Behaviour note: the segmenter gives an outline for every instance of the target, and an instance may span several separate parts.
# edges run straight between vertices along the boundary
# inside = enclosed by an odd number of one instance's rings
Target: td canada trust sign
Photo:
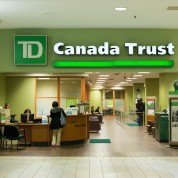
[[[66,56],[70,57],[71,55],[71,60],[53,60],[53,67],[174,67],[174,61],[169,59],[155,59],[155,56],[169,56],[174,55],[174,46],[171,42],[165,45],[154,46],[146,45],[140,45],[134,42],[131,43],[129,42],[123,44],[122,48],[116,45],[110,45],[109,42],[104,42],[99,46],[89,45],[91,46],[79,45],[75,46],[67,45],[63,42],[57,42],[53,47],[54,53],[61,56]],[[15,65],[47,65],[47,36],[15,36]],[[154,56],[153,60],[143,59],[145,60],[126,59],[122,60],[122,59],[113,59],[108,60],[104,58],[104,56],[118,56],[121,54],[121,50],[123,47],[127,50],[128,56],[144,56],[145,54],[149,56]],[[90,60],[87,59],[83,60],[76,60],[72,59],[72,56],[87,56],[91,56]],[[104,60],[95,60],[93,56],[103,56],[103,59]]]

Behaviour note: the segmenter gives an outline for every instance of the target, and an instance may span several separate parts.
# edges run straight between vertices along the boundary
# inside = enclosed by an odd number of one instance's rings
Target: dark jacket
[[[65,117],[66,115],[66,114],[62,108],[55,107],[51,109],[50,112],[51,121],[50,126],[51,129],[58,129],[63,127],[61,124],[60,118],[61,116],[61,111]]]

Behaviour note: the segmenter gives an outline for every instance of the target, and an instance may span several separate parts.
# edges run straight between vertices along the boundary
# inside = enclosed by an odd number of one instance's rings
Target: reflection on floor
[[[138,178],[143,177],[148,177],[152,178],[163,177],[169,178],[178,177],[178,149],[167,148],[168,143],[158,143],[152,136],[145,132],[147,130],[142,126],[131,127],[126,125],[120,125],[111,119],[104,119],[104,123],[101,127],[101,131],[98,133],[91,133],[89,138],[95,138],[110,139],[112,143],[91,143],[88,139],[84,144],[74,145],[67,145],[61,148],[39,147],[29,147],[25,150],[16,151],[16,149],[1,150],[0,153],[1,158],[0,161],[0,177],[14,177],[12,178],[21,177],[43,177],[56,178],[60,177],[65,178],[93,178],[91,177],[103,178],[107,177],[112,178],[119,177],[123,178],[136,177]]]

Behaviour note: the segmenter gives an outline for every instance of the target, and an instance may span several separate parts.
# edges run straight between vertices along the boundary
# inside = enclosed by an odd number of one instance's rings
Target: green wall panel
[[[3,72],[40,72],[65,72],[66,74],[67,69],[59,68],[61,69],[52,67],[53,60],[58,59],[62,59],[64,60],[69,59],[73,60],[78,59],[85,59],[83,60],[91,59],[95,60],[96,59],[144,59],[171,59],[175,60],[175,66],[172,68],[150,68],[149,71],[166,72],[173,72],[177,71],[178,65],[178,51],[176,47],[178,46],[178,30],[166,29],[2,29],[0,32],[1,39],[0,42],[0,56],[1,62],[0,71]],[[47,35],[48,41],[48,65],[44,66],[14,66],[14,35]],[[116,45],[120,47],[121,52],[119,56],[85,56],[87,55],[79,56],[59,56],[53,52],[53,47],[55,43],[59,42],[63,42],[67,45],[87,45],[85,46],[92,45],[98,46],[102,44],[107,41],[108,41],[110,45]],[[128,51],[123,44],[127,42],[135,42],[141,45],[166,45],[172,42],[175,46],[175,54],[172,56],[150,56],[146,55],[140,56],[136,55],[132,56],[128,56]],[[77,69],[70,69],[70,72],[85,72],[86,70],[91,71],[98,71],[97,68],[85,69],[87,68],[81,68]],[[119,72],[131,72],[138,71],[138,68],[119,68]],[[103,68],[98,70],[101,71],[118,72],[118,68],[111,68],[109,69]],[[148,70],[148,69],[143,69],[144,71]],[[134,52],[137,54],[137,51]]]
[[[6,80],[7,86],[7,101],[9,104],[11,110],[11,114],[16,114],[16,119],[20,119],[20,114],[23,113],[26,108],[30,108],[33,114],[34,112],[35,105],[34,107],[35,100],[34,102],[35,96],[35,80],[34,78],[12,77],[7,77],[7,82]]]
[[[99,90],[91,90],[90,93],[90,104],[89,113],[91,110],[91,106],[94,106],[96,110],[97,106],[100,106],[100,112],[102,112],[102,92]]]
[[[125,93],[126,106],[126,110],[129,110],[129,105],[130,105],[132,110],[136,109],[135,108],[135,104],[133,98],[133,86],[126,86],[128,87],[124,87],[126,88]]]
[[[159,111],[160,111],[159,104],[159,78],[147,78],[145,79],[145,83],[146,91],[145,89],[146,93],[146,97],[149,96],[155,96],[157,100],[157,104],[156,108],[157,106],[156,110]]]
[[[178,73],[162,73],[160,74],[159,85],[159,105],[160,111],[167,108],[168,106],[169,91],[174,91],[174,87],[173,85],[175,80],[178,80]]]
[[[6,98],[6,79],[5,75],[1,74],[0,75],[0,106],[4,107],[5,106]]]

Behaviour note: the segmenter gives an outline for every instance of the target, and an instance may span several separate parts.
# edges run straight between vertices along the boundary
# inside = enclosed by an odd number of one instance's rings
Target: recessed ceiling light
[[[102,82],[100,81],[104,82],[106,80],[97,80],[97,82]]]
[[[134,77],[140,77],[144,75],[142,75],[134,75]]]
[[[113,87],[112,89],[120,90],[124,89],[121,87]]]
[[[108,78],[98,78],[98,80],[106,80]]]
[[[121,84],[125,84],[129,82],[120,82]]]
[[[127,78],[129,80],[136,79],[138,78]]]
[[[101,77],[109,77],[109,75],[98,75]]]
[[[37,78],[40,80],[49,80],[51,78]]]
[[[147,73],[151,73],[149,72],[139,72],[137,73],[141,74],[144,73],[142,74]]]
[[[118,11],[124,11],[128,9],[125,7],[116,7],[115,10]]]

